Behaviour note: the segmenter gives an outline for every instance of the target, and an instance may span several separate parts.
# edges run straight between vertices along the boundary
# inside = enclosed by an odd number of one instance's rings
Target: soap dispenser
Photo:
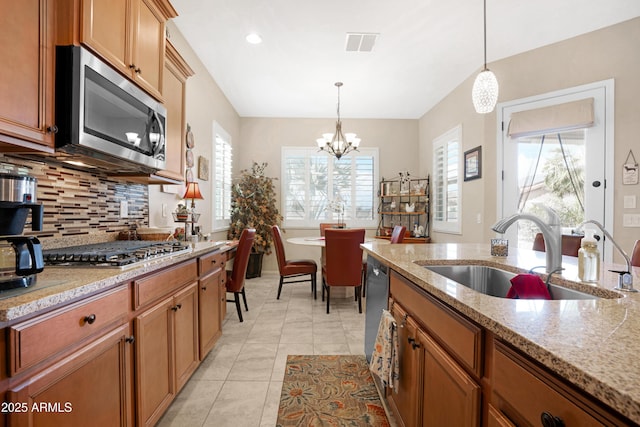
[[[578,252],[578,275],[580,280],[584,282],[596,282],[599,280],[600,260],[600,254],[598,249],[597,242],[594,236],[594,231],[585,229],[585,235],[581,241],[581,247]]]

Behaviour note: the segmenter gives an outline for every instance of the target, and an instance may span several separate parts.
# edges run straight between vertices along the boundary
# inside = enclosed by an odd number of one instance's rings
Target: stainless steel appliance
[[[60,160],[70,162],[80,162],[116,173],[152,173],[165,167],[165,147],[166,109],[161,102],[157,101],[83,47],[77,46],[56,46],[56,103],[55,107],[57,132],[55,136],[56,152]]]
[[[365,354],[369,363],[373,351],[380,321],[382,314],[382,310],[387,308],[387,304],[389,293],[389,282],[388,267],[380,262],[372,256],[367,256],[367,263],[366,304],[365,331]]]
[[[15,288],[32,286],[36,280],[36,275],[42,271],[44,267],[40,242],[36,237],[28,236],[21,236],[29,214],[31,214],[31,230],[36,231],[42,230],[43,220],[43,206],[37,203],[36,197],[37,182],[35,178],[28,176],[0,174],[0,291]]]
[[[106,267],[123,269],[136,266],[151,260],[190,252],[192,247],[188,243],[176,241],[133,241],[124,240],[52,249],[48,249],[43,252],[44,261],[46,266],[62,266],[67,267],[71,266],[86,267]]]

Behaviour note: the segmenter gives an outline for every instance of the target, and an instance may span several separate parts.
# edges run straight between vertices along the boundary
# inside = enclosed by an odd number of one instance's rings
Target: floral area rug
[[[278,414],[277,427],[293,426],[306,427],[317,427],[390,426],[380,399],[366,360],[365,356],[339,355],[324,356],[318,355],[288,355]]]

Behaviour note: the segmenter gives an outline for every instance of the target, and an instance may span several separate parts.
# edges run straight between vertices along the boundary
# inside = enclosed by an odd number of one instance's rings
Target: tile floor
[[[317,300],[312,299],[309,283],[288,284],[284,286],[280,300],[276,299],[279,276],[274,273],[263,273],[262,277],[245,281],[249,312],[243,312],[244,322],[239,323],[234,304],[228,303],[223,328],[223,334],[214,348],[179,394],[157,426],[273,427],[276,422],[286,359],[288,354],[364,354],[364,310],[360,315],[353,297],[332,299],[330,315],[325,313],[326,307],[321,300],[320,282]]]

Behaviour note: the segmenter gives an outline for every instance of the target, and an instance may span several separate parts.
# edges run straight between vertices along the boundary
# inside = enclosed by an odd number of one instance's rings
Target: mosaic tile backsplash
[[[103,240],[112,240],[116,238],[119,231],[128,230],[137,224],[143,226],[148,223],[149,210],[147,185],[119,181],[99,172],[93,173],[68,168],[56,163],[47,163],[0,155],[0,173],[5,173],[34,176],[37,180],[37,200],[44,205],[44,218],[43,231],[32,232],[29,225],[25,226],[25,234],[38,236],[52,241],[61,238],[80,237],[84,235],[99,233],[104,237],[108,232],[112,237]],[[121,201],[126,201],[128,205],[128,218],[120,218],[120,209]]]

